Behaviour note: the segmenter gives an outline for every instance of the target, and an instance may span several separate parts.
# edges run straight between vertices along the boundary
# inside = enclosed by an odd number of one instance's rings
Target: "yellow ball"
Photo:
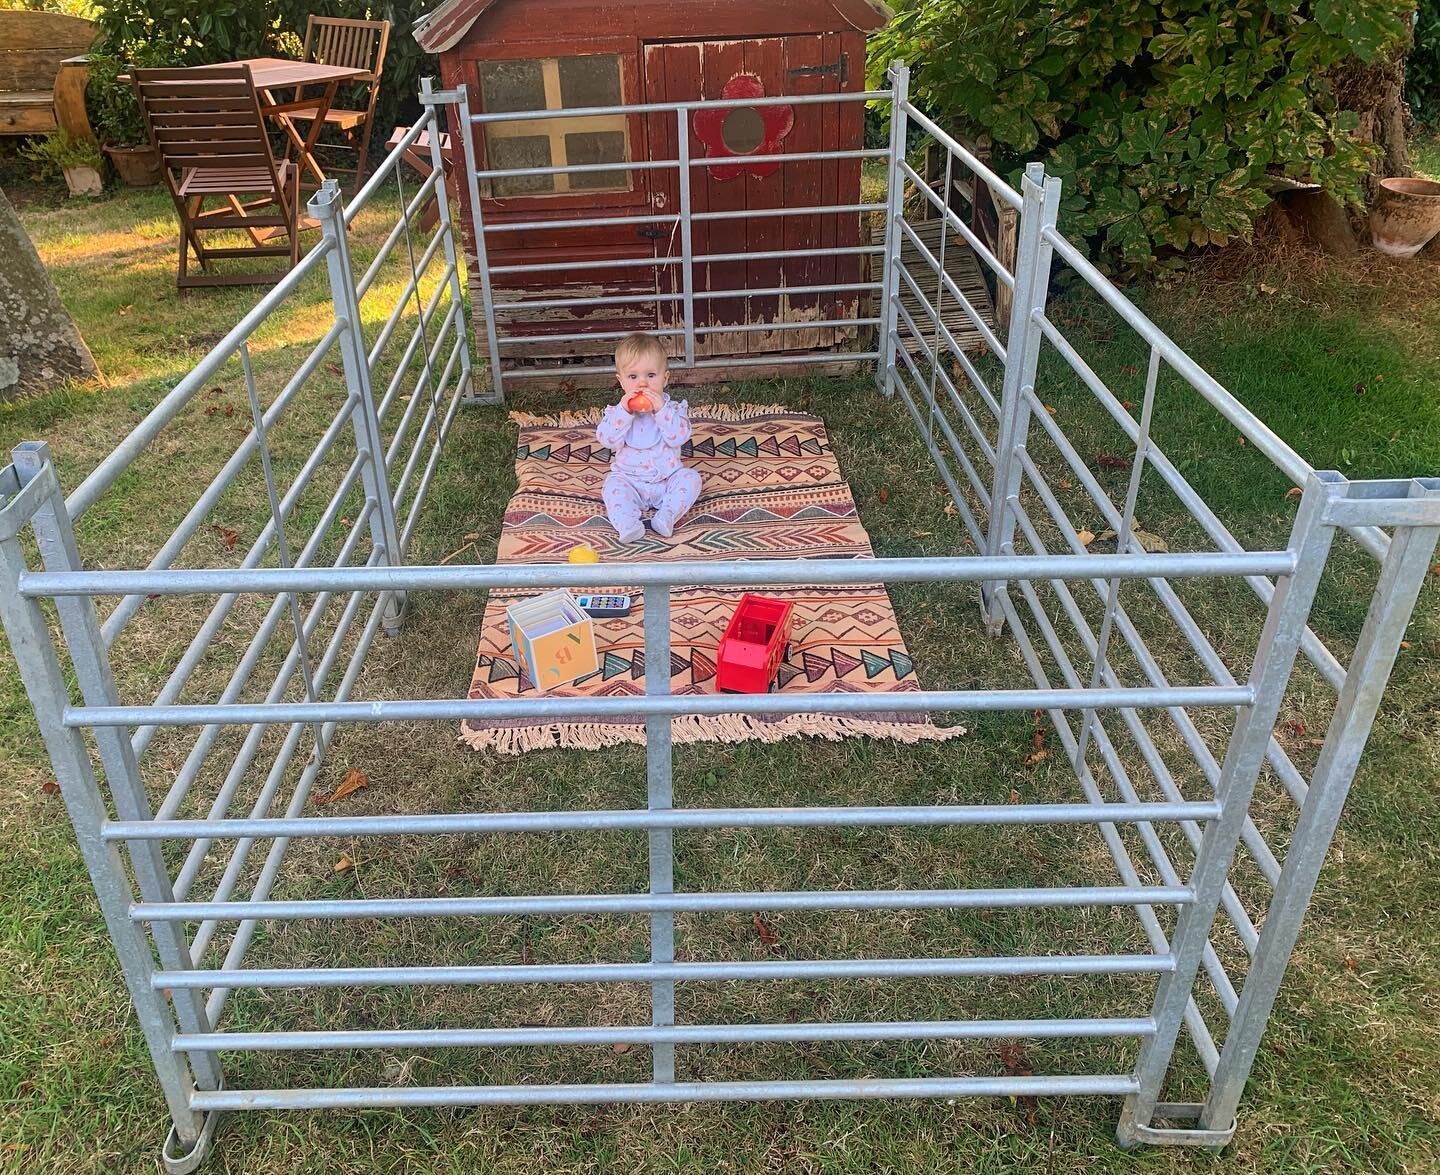
[[[571,549],[568,554],[568,561],[573,564],[593,564],[601,562],[600,556],[591,546],[581,544]]]

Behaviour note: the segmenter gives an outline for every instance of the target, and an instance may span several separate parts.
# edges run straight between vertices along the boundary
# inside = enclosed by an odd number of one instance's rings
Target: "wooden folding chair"
[[[180,232],[177,284],[181,288],[207,285],[274,284],[299,260],[300,167],[275,159],[248,65],[176,69],[135,69],[131,75],[151,141],[161,155],[162,171],[179,216]],[[221,258],[288,256],[289,265],[279,271],[210,273],[210,262]],[[214,247],[203,242],[201,233],[238,229],[248,233],[253,243],[243,247]],[[188,260],[192,249],[204,275],[189,276]],[[282,228],[288,236],[288,244],[270,244]],[[257,212],[273,205],[276,211],[264,216]],[[219,199],[220,205],[206,209],[206,201]]]
[[[302,57],[305,61],[367,71],[355,81],[369,90],[364,109],[332,108],[325,113],[325,124],[339,130],[345,143],[320,143],[317,149],[353,151],[357,156],[354,168],[326,165],[327,171],[355,174],[353,190],[358,190],[365,171],[370,137],[391,26],[390,21],[321,17],[312,14],[308,18]],[[302,111],[286,116],[296,122],[308,122],[313,116]]]

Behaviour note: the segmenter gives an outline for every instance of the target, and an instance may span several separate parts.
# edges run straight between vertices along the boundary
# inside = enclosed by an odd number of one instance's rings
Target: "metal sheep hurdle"
[[[0,477],[0,609],[174,1123],[163,1153],[171,1171],[193,1170],[207,1153],[220,1112],[239,1109],[1043,1095],[1121,1095],[1120,1141],[1223,1145],[1329,840],[1440,531],[1440,481],[1356,482],[1312,470],[1115,290],[1056,229],[1059,183],[1032,167],[1017,194],[908,102],[904,67],[891,70],[892,134],[876,379],[912,415],[978,553],[936,558],[627,565],[626,578],[643,589],[646,664],[670,664],[670,590],[691,585],[974,583],[991,629],[1015,641],[1033,679],[1025,688],[931,690],[885,695],[674,696],[658,677],[643,698],[351,699],[376,632],[396,630],[407,592],[609,586],[603,566],[411,566],[404,559],[455,412],[471,378],[438,141],[431,180],[408,196],[393,154],[344,217],[333,189],[311,202],[325,235],[298,270],[260,303],[67,500],[44,445],[22,445]],[[900,711],[1048,712],[1081,789],[1075,802],[779,807],[675,807],[670,718],[682,714]],[[647,727],[645,808],[350,816],[309,816],[308,793],[342,724],[640,714]],[[673,833],[692,829],[1014,826],[1094,825],[1115,870],[1076,887],[676,892]],[[646,892],[336,899],[272,897],[291,839],[625,831],[646,832],[649,866]],[[677,955],[674,919],[678,912],[1008,909],[1039,912],[1084,906],[1133,909],[1150,950],[1130,953],[706,961]],[[1155,995],[1127,1016],[912,1022],[684,1023],[675,1016],[677,982],[1153,975]],[[327,967],[245,966],[256,927],[270,921],[609,914],[649,916],[649,961]],[[641,982],[650,986],[650,1024],[235,1032],[222,1028],[228,997],[239,989]],[[1019,1037],[1126,1038],[1140,1045],[1128,1071],[1037,1075],[693,1081],[676,1074],[677,1044],[971,1039]],[[144,570],[86,570],[71,528],[238,353],[255,427]],[[651,1079],[626,1083],[229,1089],[222,1051],[624,1044],[651,1049]],[[1161,368],[1177,375],[1303,489],[1288,541],[1254,552],[1232,535],[1150,436]],[[989,337],[1001,387],[946,336],[944,303],[965,298],[907,220],[907,198],[929,200],[1015,295],[1006,337]],[[1057,259],[1072,268],[1151,349],[1144,401],[1137,421],[1047,316],[1049,269]],[[121,698],[110,650],[149,597],[216,599],[158,696],[137,704]],[[1125,502],[1115,505],[1036,389],[1045,345],[1076,373],[1135,446]],[[907,122],[934,138],[958,165],[1020,213],[1018,261],[1010,272],[904,161]],[[334,325],[266,408],[262,406],[247,340],[324,261],[332,289]],[[354,282],[345,225],[393,175],[404,211],[381,248],[388,257],[404,242],[409,277],[397,306],[367,350],[360,305],[384,257]],[[1348,670],[1307,626],[1323,571],[1343,533],[1381,560],[1379,580]],[[177,566],[228,487],[258,464],[271,521],[237,567]],[[270,431],[337,348],[347,389],[343,405],[287,489],[278,484]],[[1189,612],[1180,590],[1201,579],[1248,584],[1264,624],[1236,674]],[[1299,657],[1338,692],[1331,724],[1308,780],[1272,736]],[[1216,549],[1151,554],[1135,535],[1141,486],[1158,478]],[[185,687],[234,608],[252,598],[271,601],[227,681],[191,702]],[[1060,462],[1118,534],[1115,554],[1088,554],[1046,469]],[[289,545],[299,495],[348,429],[355,452],[304,544]],[[1272,849],[1250,809],[1266,771],[1300,811],[1286,853]],[[1204,1098],[1178,1106],[1160,1101],[1184,1026],[1207,1078]],[[383,393],[371,367],[410,308],[417,326]],[[1237,889],[1242,849],[1271,895],[1253,917]],[[441,201],[440,229],[426,246],[413,240],[410,219],[431,195]],[[196,893],[207,860],[235,845],[214,890]],[[248,897],[236,896],[252,848],[271,843]],[[170,759],[155,761],[156,739],[198,730]],[[206,762],[218,762],[223,780],[203,798],[194,786]],[[433,127],[436,109],[465,97],[426,92],[430,110],[411,135]],[[900,258],[908,238],[930,272],[910,273]],[[437,255],[445,266],[426,300],[421,275]],[[141,765],[167,786],[158,806],[148,796]],[[63,637],[52,639],[43,602],[56,605]],[[1232,930],[1250,963],[1242,969],[1226,944]],[[922,308],[919,323],[901,300],[902,284]],[[1198,664],[1200,684],[1171,682]],[[96,599],[119,600],[102,623]]]

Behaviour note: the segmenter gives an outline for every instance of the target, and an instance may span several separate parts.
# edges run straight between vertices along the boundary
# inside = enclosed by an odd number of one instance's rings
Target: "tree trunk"
[[[1408,151],[1408,137],[1412,120],[1404,95],[1406,61],[1413,45],[1413,30],[1388,56],[1367,64],[1353,60],[1338,67],[1331,73],[1331,82],[1340,108],[1356,112],[1360,119],[1356,134],[1359,139],[1374,143],[1378,149],[1366,193],[1373,191],[1375,180],[1393,176],[1409,176],[1414,174]]]
[[[0,400],[48,390],[67,378],[92,379],[98,375],[96,365],[7,198],[0,190]]]

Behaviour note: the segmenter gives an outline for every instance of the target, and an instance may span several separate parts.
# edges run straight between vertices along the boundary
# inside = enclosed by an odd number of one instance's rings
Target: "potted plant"
[[[38,177],[44,178],[58,171],[62,172],[72,197],[84,195],[98,195],[102,189],[102,170],[104,163],[99,147],[91,140],[78,138],[62,130],[36,140],[21,150],[24,157],[35,165]]]
[[[135,93],[129,83],[119,80],[129,67],[117,57],[104,53],[90,55],[91,70],[87,91],[87,104],[92,125],[104,144],[104,151],[124,183],[133,187],[145,187],[160,183],[160,154],[149,142]],[[156,63],[145,61],[136,64],[147,65]]]

